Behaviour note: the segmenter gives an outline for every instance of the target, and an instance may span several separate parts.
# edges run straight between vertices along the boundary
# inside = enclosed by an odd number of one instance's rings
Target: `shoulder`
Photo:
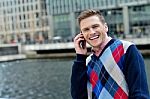
[[[124,40],[120,40],[123,44],[128,45],[133,45],[135,43],[128,41]]]
[[[126,52],[132,44],[134,46],[136,45],[132,42],[124,40],[118,40],[121,41],[124,49],[124,52]]]

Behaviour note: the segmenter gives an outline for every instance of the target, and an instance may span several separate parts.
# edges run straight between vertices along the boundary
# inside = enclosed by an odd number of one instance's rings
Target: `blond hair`
[[[80,23],[82,20],[91,16],[94,16],[95,15],[99,17],[100,21],[104,24],[106,23],[104,17],[101,13],[102,12],[95,10],[90,9],[86,10],[80,13],[80,14],[77,19],[79,26],[80,24]]]

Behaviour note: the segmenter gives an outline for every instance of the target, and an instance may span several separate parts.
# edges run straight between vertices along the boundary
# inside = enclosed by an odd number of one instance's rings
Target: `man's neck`
[[[95,55],[98,56],[99,56],[102,51],[106,45],[112,38],[111,37],[107,37],[105,40],[105,41],[102,42],[100,46],[96,47],[93,47],[92,51],[93,50]]]

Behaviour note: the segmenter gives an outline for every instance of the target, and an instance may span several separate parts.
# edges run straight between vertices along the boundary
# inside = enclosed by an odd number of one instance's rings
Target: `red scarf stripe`
[[[117,64],[118,62],[124,53],[123,45],[122,44],[120,45],[114,50],[112,54]]]
[[[119,87],[114,96],[114,99],[128,99],[128,95],[120,88],[122,87]],[[121,96],[120,97],[120,95],[121,95]]]
[[[98,77],[98,76],[94,70],[92,70],[90,76],[90,81],[92,85],[92,89],[94,89],[97,83],[99,78]]]

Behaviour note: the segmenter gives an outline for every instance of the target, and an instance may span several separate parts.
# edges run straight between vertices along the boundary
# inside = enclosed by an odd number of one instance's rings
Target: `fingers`
[[[81,54],[82,54],[86,55],[87,51],[86,44],[84,45],[83,43],[85,42],[80,42],[85,40],[83,34],[80,33],[76,35],[74,39],[74,45],[76,53]]]
[[[79,35],[78,33],[74,39],[74,42],[78,42],[82,40],[85,40],[83,34],[79,33]]]

